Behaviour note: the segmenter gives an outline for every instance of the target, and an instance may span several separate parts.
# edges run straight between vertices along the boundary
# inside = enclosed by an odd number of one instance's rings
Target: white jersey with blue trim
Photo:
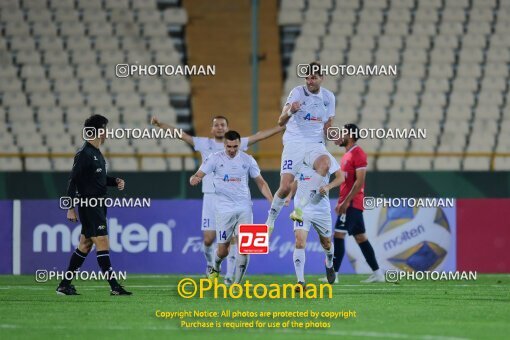
[[[213,182],[217,200],[215,204],[216,211],[227,212],[246,210],[251,208],[252,204],[250,190],[248,185],[249,177],[254,178],[260,176],[260,169],[257,163],[253,157],[245,153],[240,151],[232,159],[224,150],[210,155],[202,164],[199,170],[207,174],[212,174]]]
[[[223,142],[216,142],[216,140],[212,138],[202,137],[192,137],[194,145],[194,150],[200,153],[203,161],[212,154],[217,152],[224,151],[225,147]],[[212,175],[208,175],[203,178],[202,183],[202,193],[214,193],[215,191],[213,183]],[[245,152],[248,148],[248,137],[241,138],[240,150]]]
[[[283,144],[292,142],[307,143],[305,142],[317,143],[324,142],[325,137],[323,129],[329,118],[335,116],[335,97],[332,92],[322,87],[316,95],[307,90],[306,86],[298,86],[291,91],[286,101],[286,105],[298,101],[301,105],[300,109],[292,115],[286,125],[286,129],[283,138]]]

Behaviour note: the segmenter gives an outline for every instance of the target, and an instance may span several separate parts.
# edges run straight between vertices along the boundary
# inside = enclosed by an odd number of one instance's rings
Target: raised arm
[[[153,116],[152,118],[151,116],[151,125],[167,130],[168,129],[174,129],[176,128],[168,124],[161,122],[157,117]],[[194,146],[193,137],[188,134],[184,132],[183,132],[181,140],[182,140],[192,146]]]
[[[261,175],[260,175],[256,177],[255,176],[254,180],[263,196],[271,203],[273,199],[273,196],[267,183]]]
[[[248,137],[248,146],[252,146],[251,145],[268,138],[284,130],[284,126],[277,126],[272,128],[260,131],[259,131],[255,134]]]
[[[301,104],[297,101],[293,102],[292,103],[292,104],[287,103],[283,108],[282,112],[278,120],[278,125],[282,127],[285,126],[290,119],[293,114],[297,112],[300,108]]]

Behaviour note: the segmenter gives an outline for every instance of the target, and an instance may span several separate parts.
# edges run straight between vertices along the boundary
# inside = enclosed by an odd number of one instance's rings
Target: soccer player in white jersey
[[[214,204],[215,200],[212,176],[206,176],[202,182],[203,202],[202,209],[201,228],[203,232],[204,253],[207,263],[206,274],[213,265],[214,255],[214,250],[213,243],[216,236],[214,210]],[[213,153],[224,150],[224,138],[225,134],[228,130],[228,121],[226,117],[222,116],[215,116],[212,120],[211,134],[214,138],[192,136],[184,132],[181,139],[194,148],[194,150],[200,152],[202,161]],[[268,138],[282,131],[283,127],[278,126],[270,129],[260,131],[255,134],[248,137],[241,138],[240,143],[240,150],[245,151],[250,146],[260,141]],[[234,244],[230,249],[230,253],[227,262],[227,274],[225,278],[226,283],[231,283],[235,266],[235,258],[238,247]],[[162,122],[156,117],[152,117],[151,124],[163,129],[173,129],[174,127],[168,124]]]
[[[248,184],[248,177],[253,178],[264,197],[271,202],[273,198],[267,182],[262,177],[257,163],[252,156],[240,151],[241,137],[236,131],[230,131],[225,134],[224,151],[214,153],[203,162],[199,169],[190,179],[190,184],[194,186],[201,182],[207,174],[212,174],[214,187],[216,195],[215,213],[216,223],[216,235],[218,246],[213,267],[209,269],[208,277],[212,279],[218,277],[221,263],[228,254],[231,238],[237,238],[239,224],[253,224],[252,204],[250,190]],[[238,254],[236,258],[236,266],[234,283],[240,283],[248,266],[249,256]]]
[[[278,121],[280,126],[286,126],[286,130],[283,136],[284,149],[282,154],[280,186],[275,195],[266,223],[272,232],[274,228],[274,223],[281,210],[285,200],[291,189],[292,182],[301,165],[306,164],[313,168],[314,172],[305,187],[304,191],[317,193],[320,186],[328,172],[331,164],[330,155],[325,146],[325,133],[332,123],[335,112],[335,98],[334,93],[320,86],[323,80],[320,63],[312,62],[309,66],[310,73],[306,78],[306,85],[295,87],[290,93]],[[290,216],[291,220],[303,222],[302,210],[310,201],[311,195],[306,194],[298,203]]]
[[[293,256],[293,260],[298,284],[297,289],[301,289],[306,290],[304,274],[306,241],[309,231],[312,226],[317,232],[326,256],[325,263],[326,274],[327,280],[330,284],[334,283],[336,277],[333,265],[334,253],[334,246],[331,241],[332,231],[331,207],[328,194],[331,189],[340,185],[343,181],[343,174],[336,160],[331,155],[329,172],[324,179],[319,190],[320,195],[315,195],[307,206],[303,210],[303,221],[294,221],[295,245]],[[310,166],[304,165],[300,169],[292,185],[290,194],[286,198],[285,202],[286,206],[295,193],[294,204],[296,204],[306,195],[310,194],[307,190],[307,182],[313,177],[314,171]],[[335,179],[329,184],[330,174],[335,174]]]

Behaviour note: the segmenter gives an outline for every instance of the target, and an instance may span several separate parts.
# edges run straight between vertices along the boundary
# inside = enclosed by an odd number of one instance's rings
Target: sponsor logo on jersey
[[[307,113],[303,118],[305,120],[313,121],[322,122],[322,118],[321,118],[317,116],[312,115],[311,113]]]
[[[231,177],[227,174],[225,174],[223,180],[225,182],[240,182],[243,180],[239,177]]]
[[[299,181],[307,181],[311,179],[311,176],[306,176],[302,174],[300,174]]]

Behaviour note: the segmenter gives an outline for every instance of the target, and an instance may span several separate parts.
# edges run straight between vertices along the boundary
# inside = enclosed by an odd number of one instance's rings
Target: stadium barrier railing
[[[490,158],[490,171],[495,171],[495,158],[503,158],[510,157],[510,153],[482,152],[366,152],[370,158],[391,157],[404,157],[402,158],[414,157],[418,158],[423,157],[453,157],[462,158],[466,157],[471,158]],[[200,161],[200,154],[196,152],[192,153],[105,153],[105,158],[136,158],[138,171],[142,171],[142,158],[179,158],[181,161],[181,170],[185,169],[185,160],[188,158],[193,158],[198,165]],[[4,153],[0,152],[0,159],[5,158],[21,158],[22,164],[22,171],[26,171],[25,158],[74,158],[74,154],[70,153]],[[251,153],[256,160],[265,159],[280,159],[282,153],[272,152],[257,152]],[[339,160],[343,153],[332,153]]]

